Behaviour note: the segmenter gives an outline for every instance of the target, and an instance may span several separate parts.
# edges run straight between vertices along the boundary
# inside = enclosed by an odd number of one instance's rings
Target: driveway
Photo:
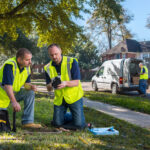
[[[93,91],[92,87],[92,83],[90,82],[82,82],[82,86],[84,91]],[[138,96],[139,95],[138,92],[134,91],[129,91],[131,92],[127,92],[121,93],[125,95],[126,94],[127,95],[134,96]],[[150,85],[149,88],[147,90],[147,97],[149,97],[150,99]],[[102,91],[104,90],[100,90],[98,91]]]
[[[90,82],[81,82],[83,90],[86,91],[93,91],[92,87],[92,83]]]
[[[92,83],[90,82],[83,82],[81,83],[84,91],[93,91],[92,87]],[[44,86],[45,82],[40,82],[43,83],[43,87],[42,85],[38,85],[37,88],[39,92],[47,92],[47,90],[45,84]],[[132,96],[138,96],[138,92],[134,91],[132,92],[124,92],[123,94],[129,95]],[[147,91],[147,97],[149,97],[150,99],[150,86],[149,89]],[[98,91],[103,91],[101,90],[100,90]],[[33,83],[35,83],[34,81]]]

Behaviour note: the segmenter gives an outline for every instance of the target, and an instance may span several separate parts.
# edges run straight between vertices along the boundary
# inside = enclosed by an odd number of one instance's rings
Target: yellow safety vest
[[[55,89],[54,94],[55,92],[54,104],[58,106],[62,105],[63,97],[66,102],[66,103],[71,104],[77,101],[81,98],[83,97],[83,92],[80,80],[79,83],[79,85],[75,87],[67,87],[60,89]],[[74,58],[63,56],[61,66],[61,81],[68,81],[72,80],[71,77],[71,71],[73,60]],[[48,64],[44,66],[44,70],[48,73],[49,77],[52,79],[58,76],[57,72],[55,68],[52,64],[52,62],[51,60],[49,64],[48,62]]]
[[[146,66],[143,66],[143,68],[141,68],[141,74],[144,67],[145,71],[146,72],[142,75],[140,75],[140,79],[142,79],[147,80],[148,78],[148,70]]]
[[[22,70],[21,74],[17,64],[16,57],[14,57],[12,58],[7,60],[4,64],[0,69],[0,108],[7,108],[10,102],[10,100],[5,90],[4,89],[3,85],[2,87],[3,75],[3,70],[5,65],[8,64],[12,65],[13,67],[12,66],[14,80],[13,81],[13,85],[12,85],[14,93],[15,92],[19,92],[21,87],[24,85],[28,77],[31,72],[30,67],[25,67],[23,71]]]

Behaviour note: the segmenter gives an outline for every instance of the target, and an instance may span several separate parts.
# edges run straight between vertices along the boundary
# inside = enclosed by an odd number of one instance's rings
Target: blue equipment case
[[[119,131],[118,131],[115,129],[114,129],[113,125],[112,127],[100,128],[95,128],[87,129],[95,135],[119,135]]]

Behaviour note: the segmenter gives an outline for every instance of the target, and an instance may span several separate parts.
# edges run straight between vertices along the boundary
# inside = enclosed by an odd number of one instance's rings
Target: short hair
[[[54,43],[50,45],[49,45],[47,49],[48,50],[52,48],[52,47],[56,47],[61,50],[60,46],[58,44]]]
[[[139,64],[140,67],[140,65],[144,65],[141,61]]]
[[[31,54],[32,56],[32,53],[26,48],[22,48],[18,49],[18,50],[16,54],[16,58],[20,58],[18,57],[24,58],[25,54]]]

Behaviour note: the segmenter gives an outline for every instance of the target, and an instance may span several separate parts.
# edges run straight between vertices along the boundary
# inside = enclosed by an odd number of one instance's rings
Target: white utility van
[[[120,91],[126,91],[124,90],[131,91],[135,90],[139,91],[139,87],[138,83],[139,79],[139,75],[138,75],[140,72],[139,63],[144,61],[141,60],[141,59],[130,58],[126,58],[128,59],[117,59],[105,61],[101,66],[97,73],[92,78],[92,86],[95,91],[96,91],[99,89],[108,90],[112,91],[113,94],[115,94]]]

